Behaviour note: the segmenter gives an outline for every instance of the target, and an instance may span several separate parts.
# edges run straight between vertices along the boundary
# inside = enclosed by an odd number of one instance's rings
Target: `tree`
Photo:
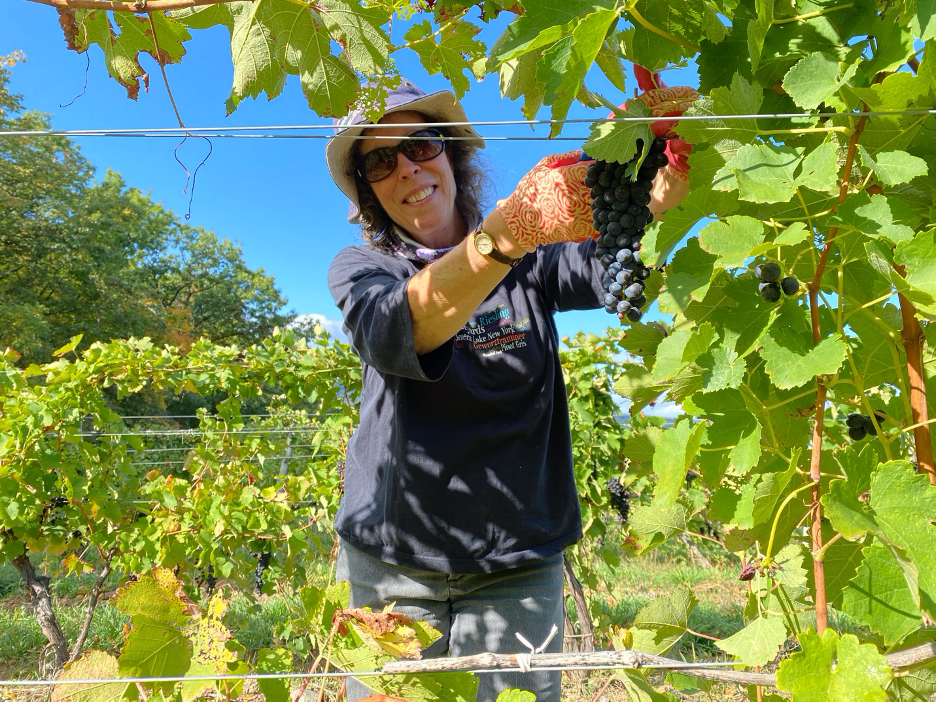
[[[48,359],[52,350],[79,333],[89,341],[148,336],[156,342],[187,346],[201,336],[227,343],[259,341],[289,319],[281,311],[285,303],[270,276],[245,264],[239,246],[204,229],[191,227],[142,192],[125,184],[119,174],[108,171],[100,182],[93,181],[93,169],[74,143],[65,138],[37,139],[14,137],[0,141],[0,278],[0,344],[18,349],[26,362]],[[0,67],[0,128],[7,130],[49,129],[49,116],[23,109],[20,98],[7,90],[9,71]]]

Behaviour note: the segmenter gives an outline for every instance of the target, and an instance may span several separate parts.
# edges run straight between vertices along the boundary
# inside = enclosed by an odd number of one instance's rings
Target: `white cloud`
[[[342,320],[329,318],[319,313],[305,313],[297,315],[295,319],[289,324],[289,328],[296,329],[313,325],[318,324],[324,328],[330,335],[337,338],[344,343],[348,343],[348,338],[342,329]]]

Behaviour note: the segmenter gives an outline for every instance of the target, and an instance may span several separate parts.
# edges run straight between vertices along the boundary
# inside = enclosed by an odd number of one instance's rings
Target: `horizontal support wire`
[[[0,687],[43,687],[59,685],[96,685],[126,683],[126,684],[198,681],[231,681],[274,679],[300,679],[366,677],[393,675],[412,675],[412,672],[387,672],[380,670],[370,671],[340,671],[309,673],[258,673],[215,675],[177,676],[122,678],[45,679],[29,680],[0,680]],[[699,669],[743,665],[737,662],[684,663],[676,660],[663,664],[635,664],[591,665],[531,666],[531,672],[544,671],[628,669],[638,668],[647,669]],[[494,668],[460,669],[456,672],[478,673],[523,672],[519,666]]]
[[[0,137],[47,136],[87,137],[92,136],[114,136],[151,137],[166,136],[176,138],[187,134],[219,138],[238,135],[254,138],[332,138],[333,135],[311,135],[295,134],[275,135],[270,132],[322,130],[335,130],[334,124],[300,125],[232,126],[224,127],[192,127],[97,129],[35,130],[18,130],[0,131]],[[726,121],[760,119],[806,119],[821,118],[825,119],[888,116],[936,115],[936,109],[921,109],[802,113],[768,113],[713,115],[679,115],[679,121]],[[652,123],[662,120],[657,116],[622,116],[610,118],[584,118],[553,120],[502,120],[451,122],[425,122],[406,124],[367,124],[367,129],[408,127],[527,126],[562,124],[628,123]],[[535,137],[489,136],[481,138],[493,140],[573,140],[581,137]],[[338,133],[337,137],[354,139],[371,138],[358,135],[345,135]],[[476,137],[445,137],[453,140],[472,139]],[[243,134],[246,132],[267,132],[259,134]]]

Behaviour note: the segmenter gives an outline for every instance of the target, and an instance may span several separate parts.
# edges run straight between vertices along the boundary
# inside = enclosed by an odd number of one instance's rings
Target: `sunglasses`
[[[434,159],[444,151],[445,143],[439,130],[429,128],[415,132],[395,145],[377,148],[357,158],[357,172],[367,182],[372,183],[385,179],[393,173],[397,164],[397,152],[401,153],[409,160],[413,162],[424,162]]]

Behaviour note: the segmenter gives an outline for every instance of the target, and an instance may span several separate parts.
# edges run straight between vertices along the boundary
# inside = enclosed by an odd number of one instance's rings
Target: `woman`
[[[348,446],[343,497],[335,524],[340,539],[338,577],[351,583],[351,607],[381,608],[387,604],[442,631],[442,637],[423,653],[427,656],[521,651],[516,632],[535,644],[545,642],[554,624],[559,631],[544,650],[561,651],[563,616],[562,550],[583,536],[573,471],[568,413],[553,312],[601,307],[601,265],[595,260],[589,197],[578,152],[545,159],[523,178],[515,191],[485,215],[479,201],[485,178],[472,159],[483,140],[468,126],[426,127],[427,122],[466,123],[466,116],[449,91],[426,95],[405,78],[388,96],[381,127],[369,126],[360,113],[341,121],[325,152],[330,173],[352,204],[351,220],[361,223],[367,244],[343,249],[331,265],[328,284],[344,318],[344,327],[364,366],[360,424]],[[480,674],[477,700],[494,700],[502,689],[514,687],[533,691],[540,702],[560,699],[559,672]],[[353,701],[368,693],[353,679],[347,687]]]

